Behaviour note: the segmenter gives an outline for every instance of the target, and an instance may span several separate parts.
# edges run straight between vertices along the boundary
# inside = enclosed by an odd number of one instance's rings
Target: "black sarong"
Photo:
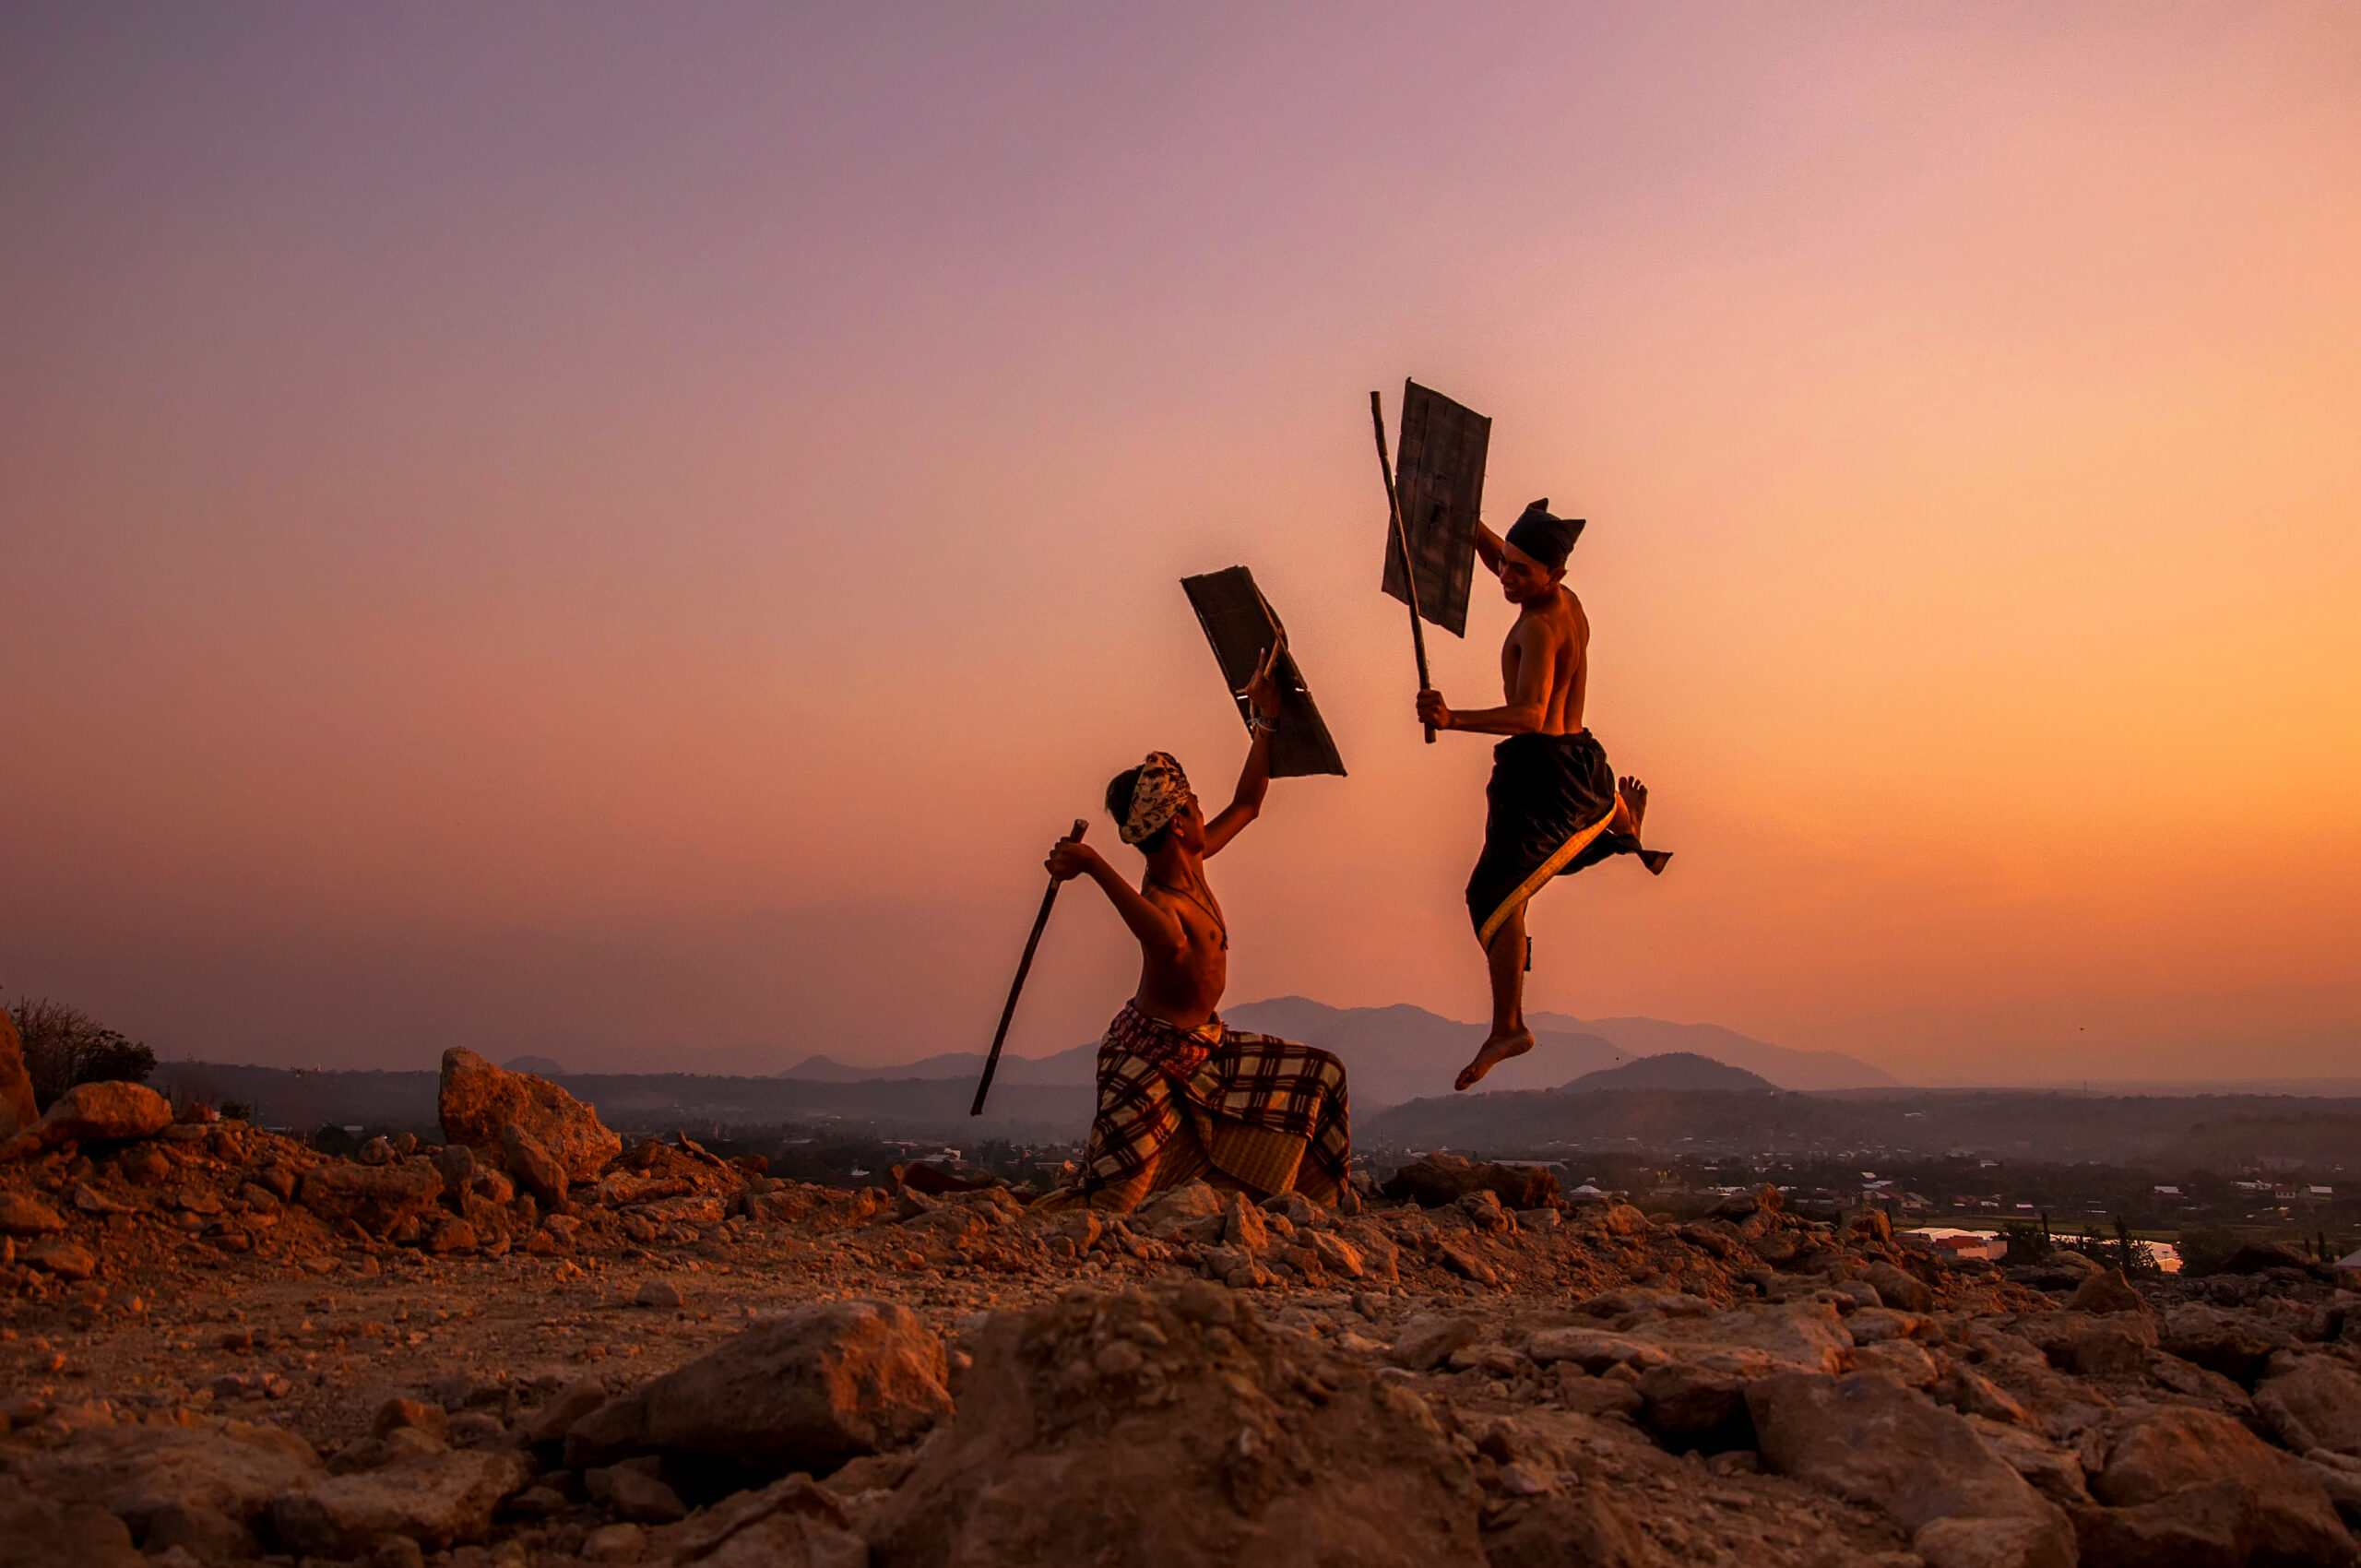
[[[1660,874],[1670,852],[1643,849],[1635,835],[1608,832],[1619,802],[1615,779],[1602,747],[1587,730],[1570,735],[1526,734],[1510,737],[1495,746],[1493,773],[1487,788],[1488,816],[1484,847],[1467,887],[1467,902],[1480,944],[1489,946],[1499,928],[1553,876],[1572,873],[1620,852],[1639,855],[1651,873]]]

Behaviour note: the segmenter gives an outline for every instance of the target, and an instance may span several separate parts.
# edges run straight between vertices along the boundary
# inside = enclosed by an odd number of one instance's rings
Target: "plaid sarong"
[[[1077,1186],[1043,1201],[1051,1206],[1082,1206],[1127,1213],[1150,1194],[1197,1179],[1264,1197],[1292,1190],[1326,1206],[1339,1202],[1350,1169],[1349,1117],[1344,1065],[1333,1053],[1294,1042],[1230,1029],[1216,1017],[1192,1032],[1148,1016],[1128,1003],[1102,1037],[1097,1062],[1097,1105]]]

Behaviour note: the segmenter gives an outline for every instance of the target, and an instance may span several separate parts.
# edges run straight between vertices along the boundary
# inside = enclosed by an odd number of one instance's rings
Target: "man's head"
[[[1179,763],[1168,754],[1155,751],[1139,766],[1116,776],[1109,784],[1105,796],[1107,809],[1121,829],[1121,838],[1153,858],[1170,845],[1193,854],[1204,850],[1204,821],[1195,797]]]
[[[1567,558],[1584,524],[1584,519],[1559,518],[1548,512],[1547,497],[1531,503],[1506,533],[1500,579],[1505,598],[1522,605],[1554,592],[1563,577]]]

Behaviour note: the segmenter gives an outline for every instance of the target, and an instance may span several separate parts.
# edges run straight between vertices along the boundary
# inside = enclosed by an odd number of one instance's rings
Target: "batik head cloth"
[[[1180,765],[1169,754],[1152,751],[1141,766],[1120,835],[1124,843],[1136,846],[1164,828],[1177,816],[1192,793]]]
[[[1584,520],[1561,518],[1549,514],[1548,498],[1531,502],[1505,535],[1507,541],[1553,573],[1563,568],[1572,548],[1584,526]]]

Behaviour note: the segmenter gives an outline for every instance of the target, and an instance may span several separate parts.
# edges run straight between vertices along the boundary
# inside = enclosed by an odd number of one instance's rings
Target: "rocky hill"
[[[1128,1217],[1039,1212],[1006,1188],[961,1189],[921,1170],[862,1193],[786,1183],[680,1138],[624,1144],[560,1087],[453,1052],[438,1087],[445,1143],[384,1140],[342,1161],[232,1122],[174,1123],[162,1098],[133,1086],[85,1086],[0,1154],[0,1562],[186,1568],[263,1561],[512,1568],[565,1564],[1014,1565],[1109,1562],[1957,1568],[2355,1562],[2361,1504],[2361,1293],[2294,1253],[2252,1248],[2215,1278],[2131,1282],[2072,1253],[2021,1269],[1949,1261],[1891,1232],[1874,1209],[1835,1225],[1796,1218],[1768,1189],[1686,1224],[1611,1200],[1567,1204],[1544,1171],[1429,1158],[1325,1211],[1290,1194],[1258,1205],[1193,1183]]]
[[[1591,1073],[1562,1086],[1562,1092],[1572,1094],[1609,1092],[1619,1090],[1670,1090],[1770,1094],[1777,1092],[1775,1085],[1757,1075],[1692,1052],[1679,1051],[1638,1059],[1624,1065]]]

